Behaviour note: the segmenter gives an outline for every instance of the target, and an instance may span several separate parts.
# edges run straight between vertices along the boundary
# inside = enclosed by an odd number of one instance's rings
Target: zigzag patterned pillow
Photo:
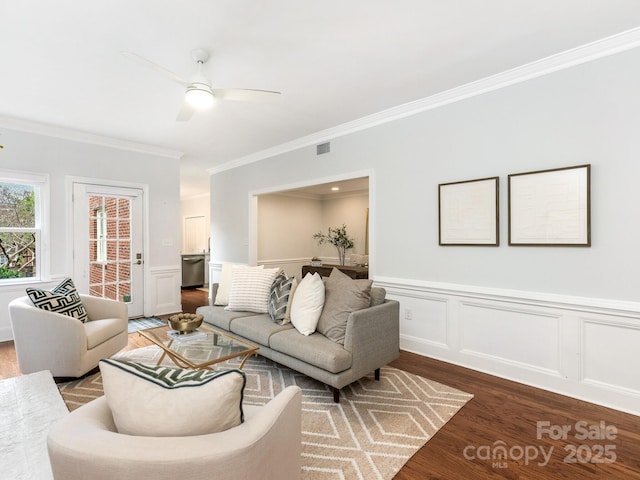
[[[268,312],[272,319],[276,322],[283,324],[289,323],[288,309],[293,291],[293,289],[295,282],[295,277],[287,277],[285,273],[281,272],[273,282],[269,298]]]
[[[184,369],[162,365],[150,366],[123,360],[101,359],[99,364],[102,375],[104,393],[119,433],[141,436],[182,436],[201,435],[223,431],[238,425],[243,422],[242,400],[246,381],[245,373],[236,369],[220,371]]]
[[[84,323],[88,320],[88,315],[73,282],[70,278],[66,279],[50,291],[32,288],[27,288],[26,292],[34,305],[39,308],[50,311],[66,315],[77,319]]]

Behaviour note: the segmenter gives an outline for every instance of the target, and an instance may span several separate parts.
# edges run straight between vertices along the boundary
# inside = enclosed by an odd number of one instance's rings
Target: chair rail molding
[[[400,343],[402,349],[539,388],[635,414],[640,416],[640,378],[635,370],[627,366],[637,363],[637,346],[640,342],[640,303],[636,302],[562,295],[376,276],[373,284],[387,289],[387,297],[400,301]]]

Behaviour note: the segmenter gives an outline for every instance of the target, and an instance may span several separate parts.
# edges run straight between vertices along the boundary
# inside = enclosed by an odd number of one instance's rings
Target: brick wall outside
[[[130,279],[131,269],[131,233],[130,200],[124,198],[93,196],[89,200],[89,260],[89,285],[90,295],[114,299],[122,301],[124,295],[132,295]],[[101,244],[106,249],[106,258],[102,262],[98,258]],[[105,234],[103,239],[98,238],[99,225],[104,226]]]

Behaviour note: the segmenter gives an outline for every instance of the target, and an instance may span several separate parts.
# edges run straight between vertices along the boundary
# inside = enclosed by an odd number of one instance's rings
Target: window
[[[10,172],[0,170],[0,283],[25,279],[40,280],[42,275],[42,226],[43,222],[42,207],[42,194],[47,186],[47,178],[42,176]]]
[[[107,261],[107,218],[104,206],[101,206],[94,209],[96,220],[96,230],[95,234],[96,242],[96,261],[103,263]]]

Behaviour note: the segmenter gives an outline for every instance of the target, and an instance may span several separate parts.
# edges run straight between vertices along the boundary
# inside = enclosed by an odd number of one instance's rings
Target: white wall
[[[640,293],[637,280],[640,215],[640,136],[636,133],[640,120],[640,49],[634,49],[496,90],[331,140],[331,151],[318,162],[313,145],[211,176],[212,240],[218,245],[217,258],[234,261],[247,261],[249,192],[367,170],[371,171],[371,276],[402,303],[401,340],[403,348],[527,383],[640,414],[640,378],[627,373],[638,359],[631,340],[640,337]],[[507,174],[591,163],[592,167],[592,248],[507,247]],[[438,183],[500,176],[500,247],[438,247]],[[411,310],[413,320],[404,320],[405,309]]]
[[[314,253],[315,242],[311,236],[319,230],[322,220],[323,203],[317,199],[296,197],[290,195],[270,194],[258,196],[258,232],[257,236],[258,256],[258,263],[273,267],[283,268],[287,274],[300,277],[301,271],[301,265],[308,263]]]
[[[50,174],[50,267],[51,281],[36,285],[39,289],[56,285],[59,279],[72,275],[69,248],[72,242],[69,212],[70,193],[66,182],[69,177],[121,182],[146,186],[149,222],[145,227],[145,276],[145,315],[152,315],[180,311],[180,231],[176,226],[180,224],[179,207],[179,159],[149,153],[77,141],[2,127],[0,131],[5,148],[0,151],[0,168],[28,172]],[[0,289],[0,341],[12,338],[7,306],[10,300],[25,294],[25,285],[15,286],[2,285]]]
[[[329,227],[339,227],[344,223],[347,227],[347,233],[354,241],[354,248],[346,252],[347,260],[351,253],[365,254],[366,222],[367,209],[369,205],[369,195],[360,193],[351,195],[339,196],[335,198],[326,199],[323,203],[323,215],[322,232],[326,234]],[[325,244],[319,247],[315,247],[320,251],[316,255],[323,257],[333,257],[337,264],[338,258],[336,249],[333,245]]]

